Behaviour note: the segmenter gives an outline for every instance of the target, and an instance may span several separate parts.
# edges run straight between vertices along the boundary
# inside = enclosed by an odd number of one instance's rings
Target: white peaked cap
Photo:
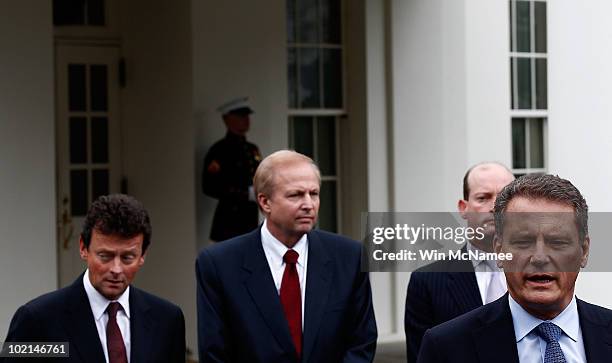
[[[240,97],[231,100],[219,106],[217,109],[222,115],[224,115],[235,112],[235,113],[250,114],[254,112],[250,106],[249,102],[248,97]]]

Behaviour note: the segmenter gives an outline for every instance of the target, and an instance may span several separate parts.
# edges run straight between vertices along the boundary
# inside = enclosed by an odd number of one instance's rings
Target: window
[[[106,25],[105,2],[104,0],[53,0],[53,20],[55,26],[74,25],[102,26]]]
[[[344,104],[344,83],[341,0],[286,0],[287,20],[287,44],[288,54],[287,69],[289,114],[288,112],[290,148],[309,156],[320,166],[322,180],[320,200],[319,228],[339,233],[340,207],[339,174],[339,132],[340,122],[346,115]]]
[[[540,0],[510,0],[510,65],[512,141],[512,167],[516,175],[529,173],[546,171],[546,128],[548,104],[547,77],[547,2]]]

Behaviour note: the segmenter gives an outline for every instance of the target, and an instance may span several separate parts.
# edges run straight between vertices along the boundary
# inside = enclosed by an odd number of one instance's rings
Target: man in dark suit
[[[459,260],[458,259],[439,261],[419,269],[411,274],[406,297],[405,316],[405,326],[407,353],[407,362],[412,363],[416,362],[422,338],[426,330],[461,315],[498,298],[505,290],[503,275],[493,264],[482,261]],[[486,162],[475,165],[468,169],[463,179],[463,199],[458,201],[458,209],[462,217],[467,220],[468,226],[474,228],[484,228],[485,239],[473,239],[462,249],[466,251],[470,249],[488,252],[493,252],[493,243],[494,227],[492,210],[496,195],[502,188],[515,178],[505,166],[498,163]]]
[[[151,236],[151,227],[148,214],[140,202],[130,196],[118,195],[100,196],[91,206],[86,217],[80,239],[80,255],[87,263],[88,268],[72,285],[39,297],[20,307],[13,317],[6,342],[69,342],[69,358],[56,358],[52,361],[65,362],[100,363],[185,362],[185,333],[183,313],[179,307],[130,285],[136,274],[143,264]],[[4,362],[24,362],[29,360],[22,358],[5,358]],[[31,358],[35,362],[41,359]]]
[[[319,208],[320,176],[318,169],[311,159],[296,152],[283,150],[272,154],[262,161],[255,175],[254,184],[260,208],[266,218],[261,227],[249,233],[210,247],[201,252],[196,264],[200,363],[215,362],[307,363],[344,362],[372,362],[375,351],[377,333],[368,274],[360,270],[361,248],[359,243],[340,236],[314,229]]]
[[[246,134],[250,127],[250,116],[253,112],[246,96],[229,101],[218,108],[227,129],[226,136],[211,146],[204,159],[202,177],[202,189],[203,193],[218,200],[211,227],[210,240],[218,242],[249,232],[258,226],[258,208],[253,190],[253,178],[255,171],[261,160],[261,155],[257,146],[247,141]]]
[[[496,301],[427,331],[424,337],[418,361],[423,363],[436,362],[545,362],[607,362],[612,355],[612,311],[578,300],[574,294],[575,283],[579,270],[587,264],[590,242],[588,235],[588,208],[582,194],[568,181],[552,175],[527,175],[516,180],[503,189],[497,198],[495,206],[496,235],[494,245],[496,253],[510,253],[513,259],[497,262],[504,269],[509,293]]]

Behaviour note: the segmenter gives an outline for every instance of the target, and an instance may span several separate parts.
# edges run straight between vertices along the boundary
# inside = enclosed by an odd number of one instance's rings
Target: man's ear
[[[88,250],[84,243],[82,235],[79,240],[79,250],[80,256],[82,260],[86,261],[88,256]]]
[[[495,253],[498,254],[502,253],[502,241],[500,237],[499,237],[496,232],[493,239],[493,248]],[[503,260],[497,260],[496,263],[498,267],[503,269]]]
[[[465,219],[467,218],[466,213],[467,205],[467,201],[462,199],[460,199],[457,204],[457,207],[460,214],[463,219]]]
[[[590,246],[590,237],[587,235],[582,245],[582,247],[581,268],[587,267],[586,266],[588,261]]]
[[[258,193],[257,198],[257,202],[260,208],[264,213],[265,214],[269,214],[271,210],[270,207],[270,198],[264,194],[262,193]]]

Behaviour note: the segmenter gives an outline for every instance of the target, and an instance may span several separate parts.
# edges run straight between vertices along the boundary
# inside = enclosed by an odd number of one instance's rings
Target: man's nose
[[[118,256],[114,258],[112,262],[110,271],[115,274],[119,274],[122,273],[123,267],[121,260],[122,259]]]
[[[549,251],[544,242],[541,238],[538,238],[534,246],[534,250],[532,256],[531,254],[530,263],[535,266],[541,268],[545,266],[550,263]]]

